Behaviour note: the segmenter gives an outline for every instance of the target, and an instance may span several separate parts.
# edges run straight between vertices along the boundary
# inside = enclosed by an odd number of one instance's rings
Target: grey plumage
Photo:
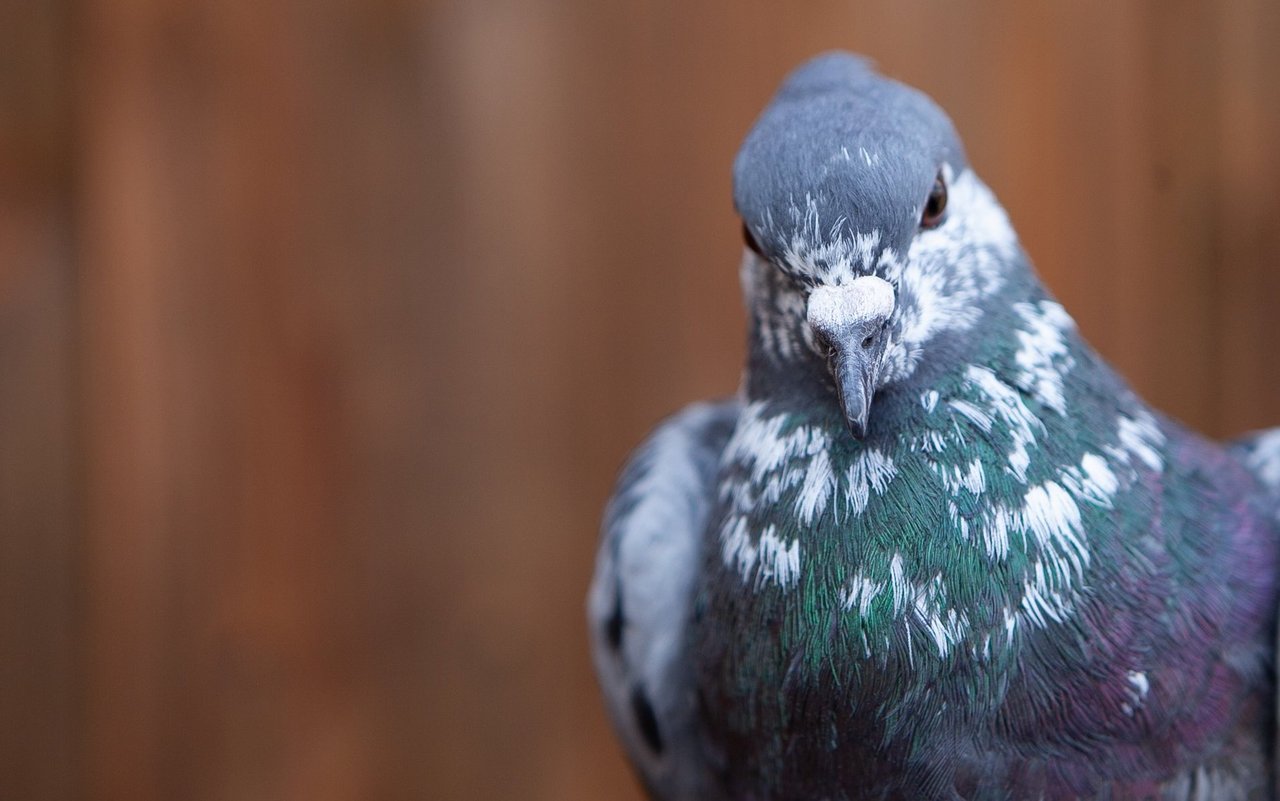
[[[589,611],[596,663],[611,717],[654,799],[891,799],[1255,801],[1271,797],[1277,571],[1280,567],[1280,432],[1263,432],[1222,447],[1150,409],[1083,340],[1070,317],[1038,280],[1002,208],[972,170],[947,116],[923,94],[877,75],[859,58],[829,53],[793,72],[749,134],[734,164],[735,201],[748,239],[741,272],[750,322],[750,348],[740,399],[692,407],[661,426],[627,466],[608,510]]]
[[[662,424],[633,455],[619,479],[618,490],[607,508],[588,607],[593,633],[593,656],[611,718],[642,778],[655,797],[683,801],[718,798],[710,770],[711,754],[705,750],[685,638],[695,589],[696,574],[704,555],[704,530],[711,507],[718,461],[741,408],[736,400],[727,400],[716,404],[696,403]]]
[[[769,259],[786,267],[796,247],[810,251],[855,240],[859,232],[881,231],[877,249],[896,248],[900,253],[916,232],[923,202],[942,162],[958,173],[968,167],[964,151],[946,115],[929,98],[916,90],[878,76],[865,60],[839,55],[817,58],[790,76],[748,134],[734,162],[734,201],[738,211]],[[810,281],[814,277],[795,270],[798,280]]]

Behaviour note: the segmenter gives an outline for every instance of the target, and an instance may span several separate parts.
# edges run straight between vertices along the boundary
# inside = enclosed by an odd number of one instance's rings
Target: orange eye
[[[745,246],[762,259],[765,258],[761,248],[745,222],[742,224],[742,234]]]
[[[935,228],[943,222],[948,198],[946,185],[941,173],[939,173],[926,201],[921,218],[921,227],[927,229]]]

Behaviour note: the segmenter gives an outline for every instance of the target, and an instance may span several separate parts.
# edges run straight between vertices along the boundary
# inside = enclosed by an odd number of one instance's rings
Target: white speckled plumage
[[[1260,801],[1264,771],[1258,720],[1231,711],[1275,695],[1261,653],[1273,645],[1280,514],[1280,435],[1263,432],[1224,450],[1151,411],[1084,343],[1070,316],[1038,282],[998,201],[971,170],[946,116],[918,92],[876,76],[864,61],[832,54],[797,70],[753,128],[734,164],[735,199],[748,241],[740,272],[752,333],[740,401],[687,412],[661,427],[626,471],[608,516],[590,604],[595,657],[610,712],[655,799],[929,799],[1044,798]]]

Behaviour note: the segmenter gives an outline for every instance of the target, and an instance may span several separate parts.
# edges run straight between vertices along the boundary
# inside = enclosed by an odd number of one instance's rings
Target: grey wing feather
[[[1280,428],[1273,428],[1243,436],[1229,444],[1229,450],[1255,477],[1270,496],[1267,502],[1276,518],[1280,520]],[[1280,798],[1280,769],[1275,774],[1275,797]],[[1280,765],[1280,739],[1276,741],[1275,765]],[[1280,694],[1277,694],[1275,712],[1276,718],[1280,720]],[[1274,665],[1280,666],[1280,652],[1276,652]],[[1280,632],[1277,632],[1277,643],[1280,648]]]
[[[692,405],[661,424],[627,463],[607,509],[588,606],[593,656],[608,710],[632,761],[652,797],[666,801],[717,799],[711,764],[701,735],[692,669],[686,653],[686,638],[720,457],[739,415],[740,404],[732,400]]]
[[[1280,498],[1280,427],[1254,432],[1229,443],[1229,450],[1259,481],[1271,494]],[[1280,513],[1279,506],[1276,513]]]

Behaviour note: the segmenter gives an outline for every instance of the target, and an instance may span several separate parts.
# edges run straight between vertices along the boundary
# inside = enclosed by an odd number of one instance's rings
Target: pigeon
[[[594,662],[611,720],[650,797],[664,801],[1063,799],[1237,800],[1273,798],[1277,581],[1280,538],[1280,430],[1262,431],[1228,444],[1208,440],[1148,406],[1088,344],[1033,270],[1001,205],[973,171],[948,116],[924,94],[878,74],[869,61],[831,52],[796,68],[752,127],[733,164],[734,199],[746,239],[740,271],[749,321],[749,352],[737,397],[692,405],[660,425],[627,464],[609,503],[587,606]]]

